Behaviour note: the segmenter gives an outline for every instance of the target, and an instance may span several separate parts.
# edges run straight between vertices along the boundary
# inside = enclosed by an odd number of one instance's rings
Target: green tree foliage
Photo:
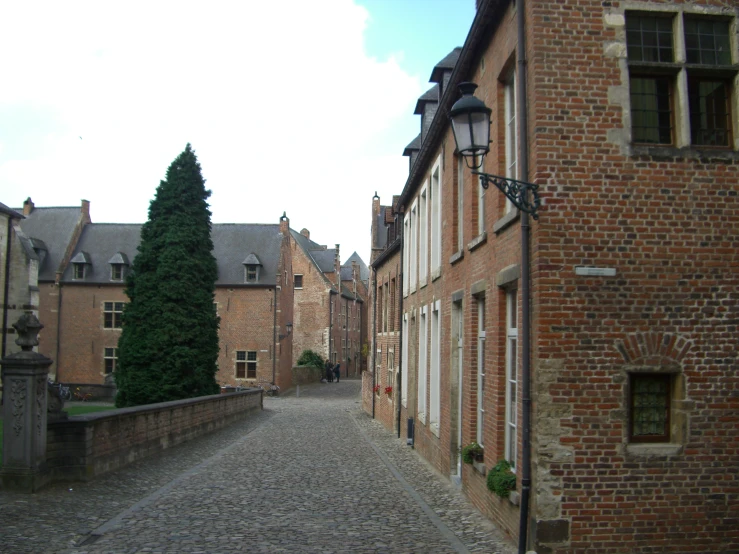
[[[142,228],[140,245],[127,281],[126,292],[130,299],[124,310],[122,334],[119,341],[118,362],[115,378],[118,391],[115,405],[122,407],[174,400],[218,393],[219,389],[215,376],[217,369],[219,319],[214,308],[214,295],[217,267],[212,251],[210,212],[207,201],[211,191],[206,190],[199,163],[189,143],[186,148],[168,168],[165,181],[161,181],[149,208],[149,218]]]
[[[300,357],[297,362],[297,366],[308,366],[323,369],[325,361],[320,355],[313,351],[308,349],[303,351]]]

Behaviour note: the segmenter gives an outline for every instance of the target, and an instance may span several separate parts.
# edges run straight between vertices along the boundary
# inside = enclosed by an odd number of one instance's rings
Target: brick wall
[[[86,481],[102,474],[115,470],[184,442],[220,428],[245,417],[252,411],[262,409],[262,390],[249,391],[217,395],[94,413],[72,417],[65,421],[49,423],[47,429],[47,467],[53,480],[79,480]]]
[[[297,242],[293,240],[292,245],[293,273],[303,275],[303,285],[301,289],[295,289],[294,293],[295,311],[294,309],[293,354],[296,361],[304,350],[313,350],[326,359],[329,355],[328,335],[329,319],[329,295],[330,285],[316,266],[307,256]]]

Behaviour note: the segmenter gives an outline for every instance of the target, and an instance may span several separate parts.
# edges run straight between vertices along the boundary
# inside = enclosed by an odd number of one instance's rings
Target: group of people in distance
[[[328,382],[334,382],[334,378],[338,384],[340,377],[340,363],[336,363],[334,366],[328,359],[325,364],[325,378],[321,381]]]

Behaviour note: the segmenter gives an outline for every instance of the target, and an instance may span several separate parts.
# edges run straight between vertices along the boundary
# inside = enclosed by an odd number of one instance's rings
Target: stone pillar
[[[36,492],[47,482],[48,476],[46,470],[47,412],[47,389],[48,369],[53,360],[31,350],[38,344],[37,334],[43,326],[31,312],[26,312],[13,326],[20,337],[15,341],[23,350],[10,355],[1,360],[4,397],[3,406],[3,465],[0,471],[0,482],[5,490],[13,490],[23,492]]]

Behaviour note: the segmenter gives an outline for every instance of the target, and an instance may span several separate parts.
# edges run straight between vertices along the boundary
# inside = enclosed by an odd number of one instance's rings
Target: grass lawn
[[[71,416],[79,415],[89,413],[114,409],[113,405],[105,406],[81,405],[75,405],[73,406],[66,406],[64,410],[66,412]],[[2,445],[3,435],[3,421],[2,414],[0,414],[0,445]],[[2,448],[0,448],[0,466],[2,466]]]

